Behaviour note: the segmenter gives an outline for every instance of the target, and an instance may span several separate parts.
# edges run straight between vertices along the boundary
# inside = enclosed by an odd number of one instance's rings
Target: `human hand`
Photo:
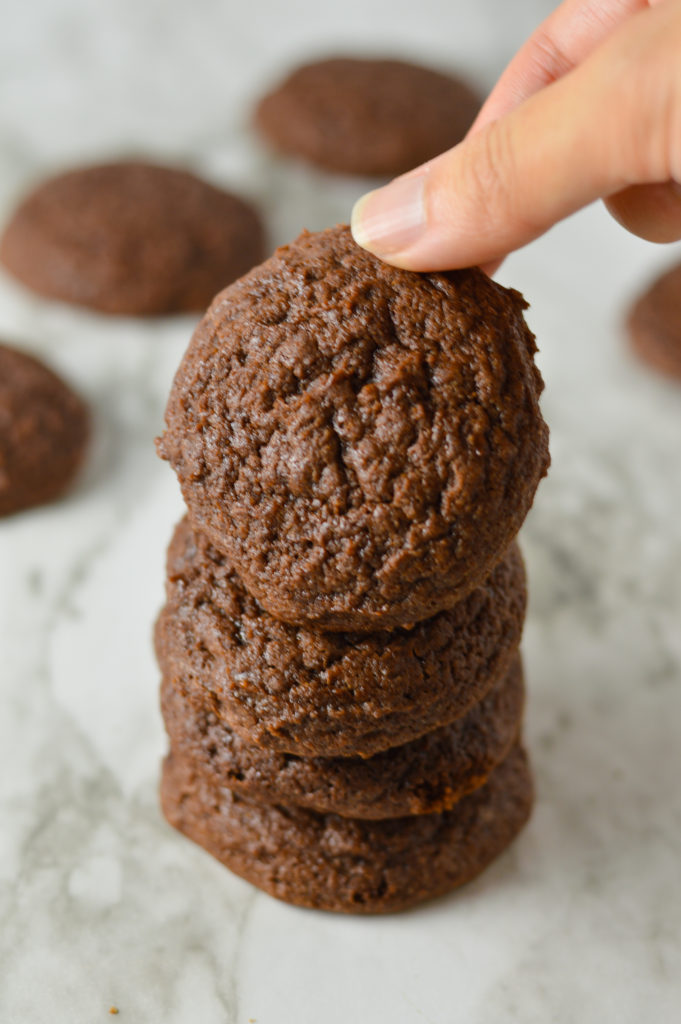
[[[565,0],[529,39],[510,64],[491,93],[466,139],[454,148],[360,199],[353,210],[352,229],[357,242],[391,264],[412,270],[425,271],[480,264],[490,271],[510,252],[536,238],[556,222],[601,197],[614,217],[632,232],[654,242],[671,242],[681,236],[681,0]]]

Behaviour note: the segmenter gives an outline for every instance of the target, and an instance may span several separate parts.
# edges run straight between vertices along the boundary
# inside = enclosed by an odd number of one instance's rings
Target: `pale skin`
[[[557,222],[597,199],[604,200],[610,213],[630,231],[653,242],[672,242],[681,237],[681,0],[564,0],[518,52],[489,96],[465,141],[442,155],[360,199],[353,210],[352,228],[356,241],[392,265],[419,271],[450,269],[477,264],[492,272],[508,253],[532,241]]]

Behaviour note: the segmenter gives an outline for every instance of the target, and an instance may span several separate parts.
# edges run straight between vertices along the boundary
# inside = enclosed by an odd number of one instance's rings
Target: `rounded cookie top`
[[[8,346],[0,345],[0,515],[7,515],[20,510],[49,502],[61,494],[71,481],[81,463],[89,434],[89,414],[85,405],[63,380],[35,358]]]
[[[338,57],[315,62],[296,69],[276,89],[261,100],[255,115],[256,126],[275,147],[329,170],[351,174],[394,176],[420,164],[458,143],[470,127],[480,107],[480,98],[460,79],[428,68],[398,60]]]
[[[308,807],[318,811],[374,820],[446,810],[484,783],[489,774],[507,755],[519,734],[524,700],[523,676],[520,658],[516,657],[507,675],[463,717],[406,744],[390,748],[371,757],[304,757],[272,751],[247,742],[216,716],[209,700],[191,701],[164,678],[160,702],[172,751],[202,769],[218,784],[262,802]]]
[[[631,309],[628,319],[628,326],[633,347],[640,358],[664,374],[681,379],[681,264],[674,266],[652,283]]]
[[[166,412],[167,428],[158,448],[176,470],[191,519],[231,561],[248,588],[273,616],[326,629],[369,631],[414,623],[456,603],[483,580],[517,533],[548,463],[547,432],[537,402],[543,383],[533,363],[534,339],[521,316],[526,304],[517,292],[502,288],[477,269],[421,275],[388,266],[355,245],[348,228],[341,226],[316,234],[306,233],[218,296],[195,333],[176,376]]]
[[[314,756],[367,756],[415,738],[466,713],[506,673],[520,640],[526,601],[524,569],[519,549],[514,544],[483,584],[455,606],[407,630],[369,634],[326,633],[283,623],[263,611],[222,556],[184,520],[178,527],[169,548],[167,568],[167,603],[156,628],[157,649],[163,674],[180,691],[207,705],[248,741],[268,749]]]
[[[184,171],[142,162],[121,162],[72,170],[46,181],[21,202],[0,239],[0,261],[23,284],[42,295],[113,314],[145,315],[203,310],[218,291],[264,257],[263,227],[254,209],[242,200]]]
[[[197,764],[171,753],[164,762],[161,786],[161,808],[170,823],[236,873],[277,898],[306,907],[354,913],[376,913],[396,911],[445,893],[475,877],[508,846],[530,816],[533,799],[532,777],[523,749],[517,744],[483,785],[445,812],[371,821],[318,813],[307,809],[255,803],[219,784]]]

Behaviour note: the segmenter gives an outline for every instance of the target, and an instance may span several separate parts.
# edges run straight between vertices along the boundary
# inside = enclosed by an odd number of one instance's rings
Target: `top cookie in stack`
[[[192,523],[228,559],[252,595],[275,618],[328,630],[372,631],[410,625],[453,606],[488,576],[519,530],[548,464],[547,433],[537,402],[543,384],[533,361],[535,342],[521,315],[526,303],[518,293],[500,287],[479,270],[417,275],[387,266],[356,246],[346,226],[314,234],[305,234],[220,294],[199,326],[176,376],[160,451],[177,472]]]

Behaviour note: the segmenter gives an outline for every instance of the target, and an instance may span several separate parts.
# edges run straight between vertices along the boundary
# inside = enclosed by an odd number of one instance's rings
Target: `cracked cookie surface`
[[[226,554],[252,594],[274,616],[292,622],[308,622],[322,629],[368,631],[411,625],[457,603],[484,580],[516,535],[548,464],[547,431],[537,404],[542,382],[533,362],[535,342],[523,319],[524,299],[516,292],[502,288],[477,269],[422,275],[391,268],[357,246],[345,226],[314,234],[306,233],[219,295],[197,329],[177,373],[170,396],[159,451],[176,470],[192,523]]]
[[[506,676],[463,717],[413,741],[366,758],[315,757],[307,758],[272,751],[247,742],[216,716],[207,700],[203,705],[188,700],[165,678],[161,690],[161,705],[172,752],[192,762],[216,783],[260,802],[307,807],[317,811],[373,820],[446,810],[484,783],[492,770],[506,757],[519,734],[524,700],[522,665],[517,656]]]
[[[457,605],[411,628],[371,634],[328,633],[284,623],[267,614],[247,591],[227,560],[184,519],[178,526],[168,549],[166,591],[168,600],[156,626],[156,645],[161,670],[177,690],[205,705],[248,741],[273,750],[308,755],[366,756],[410,740],[460,717],[489,691],[508,669],[520,641],[526,602],[526,587],[523,560],[515,543],[483,584]]]

